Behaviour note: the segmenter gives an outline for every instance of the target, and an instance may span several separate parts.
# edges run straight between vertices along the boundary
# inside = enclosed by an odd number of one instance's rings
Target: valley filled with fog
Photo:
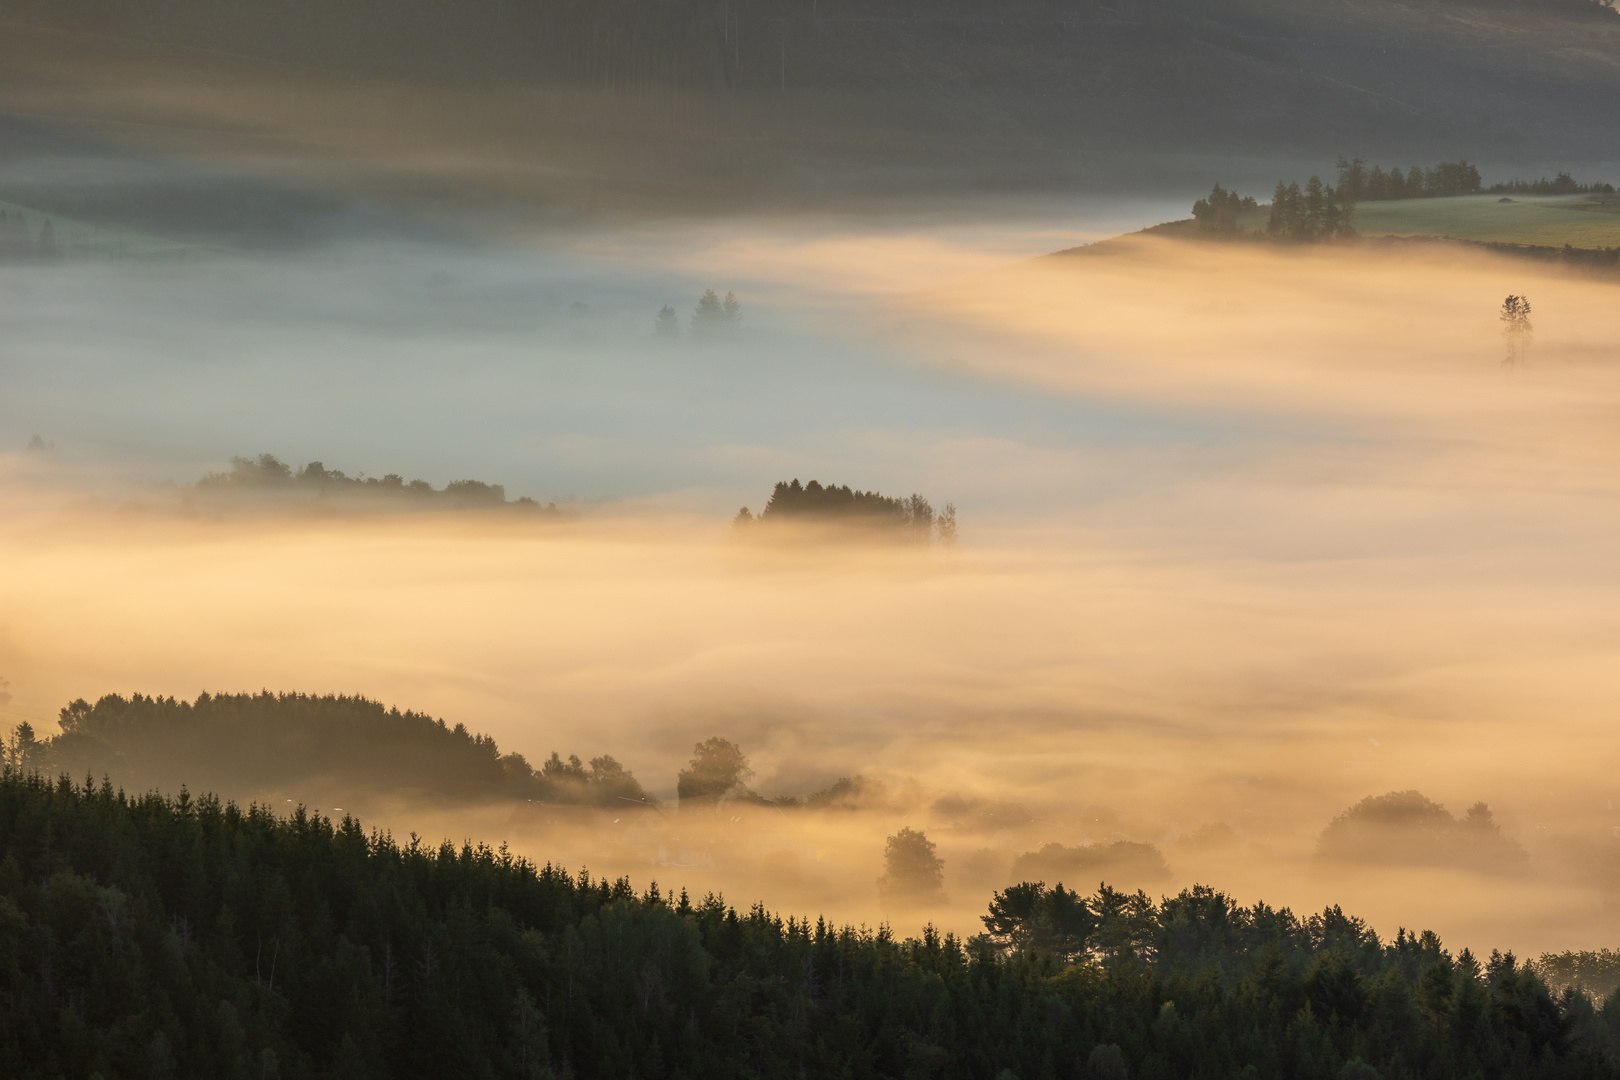
[[[987,896],[1061,844],[1046,877],[1098,873],[1157,895],[1196,881],[1309,911],[1337,901],[1391,935],[1400,926],[1530,951],[1588,947],[1615,932],[1610,896],[1620,865],[1609,718],[1617,577],[1612,284],[1475,250],[1436,248],[1393,261],[1377,250],[1182,249],[1150,237],[1050,256],[1185,213],[1168,198],[982,196],[899,216],[838,213],[466,230],[357,217],[324,241],[269,249],[194,242],[157,255],[84,249],[55,263],[2,266],[0,659],[5,721],[53,734],[57,710],[75,698],[259,691],[356,694],[460,723],[537,764],[552,751],[616,757],[659,807],[552,812],[525,802],[415,800],[405,791],[244,784],[227,796],[347,811],[395,833],[504,842],[531,858],[859,922],[974,930]],[[952,503],[961,528],[955,547],[750,539],[730,523],[794,477]],[[196,481],[260,453],[358,476],[493,483],[560,511],[540,518],[223,496]],[[1329,859],[1322,830],[1364,797],[1416,790],[1455,817],[1484,801],[1507,843],[1500,858],[1404,857],[1400,827],[1358,862]],[[697,741],[716,734],[742,747],[759,800],[683,809],[674,783]],[[922,828],[945,859],[945,897],[903,905],[879,897],[885,836]],[[1532,293],[1540,306],[1532,363],[1503,365],[1494,308],[1507,291]],[[829,809],[766,807],[764,799],[826,790],[841,777],[862,777],[861,793]],[[735,294],[740,317],[708,327],[693,314],[704,290]],[[1160,861],[1097,862],[1120,841],[1153,847]]]

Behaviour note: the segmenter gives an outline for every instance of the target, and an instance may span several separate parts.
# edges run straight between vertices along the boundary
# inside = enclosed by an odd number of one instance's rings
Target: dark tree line
[[[1220,237],[1255,237],[1277,241],[1308,242],[1355,235],[1352,225],[1354,201],[1340,189],[1327,185],[1313,174],[1303,188],[1296,182],[1278,182],[1271,199],[1264,227],[1252,230],[1247,229],[1242,219],[1245,211],[1261,209],[1256,200],[1216,184],[1208,198],[1197,200],[1192,209],[1196,231],[1202,235]]]
[[[1306,918],[1195,886],[1161,902],[1103,887],[1091,896],[1030,882],[994,895],[982,934],[965,940],[927,928],[915,938],[730,907],[718,897],[693,899],[533,864],[486,846],[402,842],[299,809],[286,818],[208,798],[142,796],[0,771],[0,1074],[20,1080],[102,1077],[313,1078],[763,1077],[1106,1078],[1592,1078],[1620,1076],[1620,996],[1595,1003],[1573,989],[1557,995],[1510,954],[1450,953],[1432,932],[1384,940],[1336,907]]]
[[[1519,179],[1493,184],[1488,191],[1493,194],[1561,195],[1586,194],[1613,194],[1616,190],[1612,184],[1599,181],[1584,184],[1576,181],[1569,172],[1561,172],[1551,179],[1544,177],[1531,181]]]
[[[779,522],[796,522],[875,527],[894,530],[896,534],[919,543],[938,542],[946,546],[955,545],[958,536],[955,506],[949,503],[937,515],[930,501],[918,493],[905,498],[885,496],[877,492],[856,490],[847,485],[823,485],[814,479],[802,486],[797,478],[790,482],[778,481],[765,507],[757,517],[745,506],[733,521],[738,526]]]
[[[1392,167],[1387,174],[1377,165],[1369,171],[1361,158],[1346,159],[1342,155],[1338,160],[1338,189],[1351,204],[1358,202],[1452,196],[1479,193],[1483,183],[1476,166],[1464,160],[1445,162],[1426,168],[1414,165],[1404,175],[1399,167]]]
[[[20,725],[3,751],[7,765],[54,774],[110,776],[129,788],[178,790],[181,786],[227,792],[322,790],[330,795],[400,792],[452,802],[528,799],[547,802],[609,805],[622,798],[644,799],[642,787],[612,756],[602,755],[585,764],[575,755],[563,760],[555,751],[537,770],[519,753],[501,754],[494,739],[419,713],[388,708],[362,697],[262,693],[201,695],[193,703],[164,697],[106,695],[92,705],[81,698],[59,711],[60,735],[38,740],[28,724]]]
[[[1477,167],[1467,161],[1443,162],[1431,167],[1413,166],[1405,173],[1397,166],[1386,172],[1379,165],[1368,169],[1362,158],[1337,160],[1337,185],[1330,185],[1314,174],[1305,183],[1277,181],[1262,234],[1270,239],[1306,242],[1354,236],[1354,209],[1361,202],[1467,195],[1482,192],[1483,184]],[[1217,183],[1208,197],[1197,200],[1192,209],[1196,232],[1217,237],[1250,235],[1242,220],[1245,211],[1261,209],[1255,199],[1227,190]],[[1601,183],[1578,185],[1568,173],[1560,173],[1555,180],[1517,181],[1492,186],[1491,193],[1511,192],[1533,194],[1613,193],[1613,186]]]
[[[267,452],[254,458],[232,457],[229,472],[207,474],[195,484],[202,490],[228,489],[260,492],[297,491],[320,493],[352,493],[403,496],[461,507],[513,506],[556,513],[555,503],[542,504],[526,496],[509,502],[503,485],[468,479],[448,482],[442,489],[436,489],[427,481],[420,479],[405,480],[400,474],[388,473],[381,477],[351,476],[340,470],[326,468],[321,461],[310,462],[296,470]]]

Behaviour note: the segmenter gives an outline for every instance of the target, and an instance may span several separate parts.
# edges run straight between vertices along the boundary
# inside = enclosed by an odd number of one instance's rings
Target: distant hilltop
[[[511,507],[552,514],[561,513],[554,502],[543,504],[527,496],[508,501],[504,486],[471,479],[452,481],[439,490],[423,479],[405,480],[401,474],[389,473],[381,477],[351,476],[340,470],[326,468],[321,461],[311,461],[296,471],[273,455],[264,452],[255,458],[233,457],[228,472],[207,474],[195,483],[195,489],[204,493],[239,492],[249,494],[298,493],[393,497],[418,501],[423,505],[469,508]]]

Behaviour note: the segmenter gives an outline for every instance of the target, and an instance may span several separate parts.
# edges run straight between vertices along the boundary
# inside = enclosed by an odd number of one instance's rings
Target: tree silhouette
[[[691,327],[694,332],[703,335],[715,335],[726,325],[726,314],[718,294],[712,289],[706,289],[702,294],[692,316]]]
[[[668,305],[664,305],[657,314],[655,321],[655,335],[662,337],[677,337],[680,331],[677,313],[674,308]]]
[[[53,224],[50,219],[46,219],[41,229],[35,245],[35,254],[42,259],[52,259],[57,257],[60,253]]]
[[[923,832],[904,826],[899,832],[887,838],[885,846],[885,872],[878,882],[879,894],[888,899],[909,902],[931,902],[943,900],[943,859],[938,856],[936,846]]]
[[[680,771],[677,778],[677,795],[682,804],[690,802],[712,802],[738,790],[752,775],[747,759],[737,745],[722,737],[714,736],[695,745],[689,767]]]

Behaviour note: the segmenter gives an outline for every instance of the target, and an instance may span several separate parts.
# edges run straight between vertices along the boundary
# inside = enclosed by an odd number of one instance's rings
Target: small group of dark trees
[[[20,212],[10,212],[0,209],[0,262],[11,262],[33,260],[50,260],[59,256],[61,252],[54,225],[50,219],[45,219],[36,232],[31,229],[24,215]]]
[[[103,1077],[231,1077],[294,1080],[615,1077],[950,1077],[990,1080],[1173,1078],[1505,1080],[1620,1077],[1620,995],[1596,1001],[1573,987],[1558,993],[1510,954],[1451,953],[1432,932],[1383,938],[1335,906],[1306,918],[1197,886],[1160,901],[1103,886],[1091,894],[1029,881],[994,894],[982,934],[965,939],[926,928],[914,938],[748,909],[538,865],[485,845],[407,842],[300,809],[285,817],[204,797],[124,796],[108,785],[79,784],[0,769],[0,1075],[19,1080]]]
[[[1239,196],[1236,191],[1227,191],[1217,182],[1207,199],[1198,199],[1192,207],[1192,213],[1198,229],[1203,232],[1217,234],[1230,234],[1242,231],[1241,216],[1245,210],[1258,209],[1257,201],[1251,196]]]
[[[494,739],[419,713],[386,708],[366,698],[264,692],[257,694],[202,694],[193,702],[161,697],[106,695],[92,705],[81,698],[60,710],[58,736],[40,739],[27,723],[18,726],[3,749],[3,762],[16,769],[111,778],[130,790],[193,788],[230,793],[245,799],[264,792],[319,793],[332,798],[388,793],[441,804],[519,799],[568,804],[612,805],[624,798],[641,801],[646,797],[635,777],[607,754],[585,764],[575,755],[563,760],[555,751],[537,770],[519,753],[501,754]]]
[[[1295,181],[1285,186],[1280,180],[1274,192],[1264,233],[1271,239],[1306,242],[1354,236],[1352,220],[1355,202],[1343,189],[1324,184],[1319,177],[1311,175],[1302,189]]]
[[[1250,230],[1243,221],[1244,211],[1261,209],[1253,197],[1239,195],[1216,184],[1208,198],[1199,200],[1193,205],[1194,227],[1199,234],[1214,237],[1252,237],[1278,241],[1309,242],[1353,235],[1352,219],[1354,202],[1313,174],[1303,188],[1296,182],[1286,184],[1279,181],[1274,191],[1264,226]]]
[[[703,337],[712,337],[734,331],[741,321],[741,303],[730,290],[722,299],[712,288],[703,292],[688,324],[693,335]],[[655,333],[662,337],[675,337],[680,335],[679,315],[672,306],[664,305],[655,318]]]
[[[326,468],[321,461],[310,462],[297,470],[266,452],[254,458],[232,457],[230,470],[223,473],[209,473],[195,484],[200,490],[232,490],[250,493],[288,492],[398,496],[422,500],[424,504],[459,508],[516,507],[532,511],[558,512],[555,503],[542,504],[526,496],[509,501],[503,485],[468,479],[448,482],[441,490],[422,479],[405,480],[400,474],[390,473],[381,477],[351,476],[340,470]]]
[[[928,499],[915,493],[908,497],[888,497],[874,491],[856,490],[847,485],[823,485],[815,479],[804,485],[796,478],[790,482],[778,481],[765,507],[757,517],[745,506],[734,518],[734,525],[740,528],[777,523],[815,524],[868,528],[921,544],[936,542],[947,547],[955,546],[958,538],[955,506],[949,503],[937,515]]]

